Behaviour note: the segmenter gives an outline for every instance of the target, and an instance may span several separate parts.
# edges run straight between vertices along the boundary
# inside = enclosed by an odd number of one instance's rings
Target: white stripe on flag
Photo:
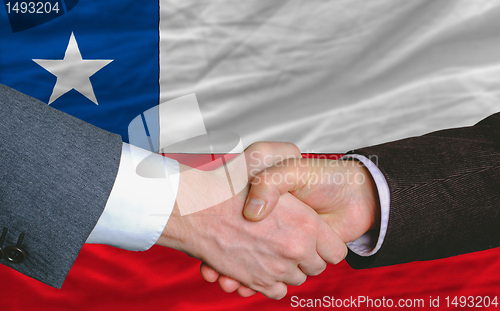
[[[234,1],[160,0],[160,103],[191,93],[197,94],[206,130],[232,132],[241,135],[244,147],[258,140],[290,141],[296,143],[303,152],[344,152],[353,148],[376,144],[446,128],[470,125],[499,110],[500,44],[494,33],[500,19],[500,1],[471,1],[467,0],[445,1],[424,0],[406,1],[395,0],[303,1]]]

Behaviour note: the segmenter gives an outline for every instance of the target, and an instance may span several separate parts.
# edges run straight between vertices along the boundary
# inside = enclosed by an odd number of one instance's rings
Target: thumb
[[[252,221],[261,221],[269,215],[278,203],[280,196],[288,192],[297,191],[306,185],[311,173],[310,169],[307,165],[307,159],[288,159],[261,172],[254,177],[251,183],[251,187],[249,191],[243,212],[246,219]]]
[[[301,156],[300,150],[292,143],[270,142],[259,142],[251,145],[242,153],[222,167],[217,170],[222,176],[226,175],[232,187],[233,195],[240,193],[245,196],[248,189],[249,181],[257,174],[264,169],[272,166],[277,163],[289,158],[300,158]]]
[[[292,143],[282,142],[259,142],[251,144],[240,156],[244,157],[249,180],[250,179],[263,170],[287,159],[292,158],[301,158],[301,155],[300,151],[296,145]]]

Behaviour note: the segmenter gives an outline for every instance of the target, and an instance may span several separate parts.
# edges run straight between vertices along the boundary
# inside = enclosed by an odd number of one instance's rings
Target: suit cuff
[[[376,185],[380,201],[381,213],[381,219],[380,230],[371,230],[366,233],[355,241],[347,243],[347,245],[351,251],[361,256],[370,256],[376,253],[381,247],[385,237],[389,220],[390,202],[390,193],[388,184],[383,174],[377,166],[377,165],[367,158],[361,155],[354,154],[350,154],[343,157],[341,159],[354,158],[360,161],[370,172]]]
[[[149,249],[159,238],[168,220],[174,205],[179,183],[179,165],[176,161],[123,142],[121,159],[117,176],[103,213],[86,242],[86,243],[105,244],[128,250],[141,251]]]

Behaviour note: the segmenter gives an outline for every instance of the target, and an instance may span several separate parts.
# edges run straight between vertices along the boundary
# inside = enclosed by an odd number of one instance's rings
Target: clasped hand
[[[297,286],[305,282],[307,275],[318,275],[325,269],[327,263],[336,264],[343,260],[348,252],[345,243],[355,240],[369,230],[377,227],[379,215],[376,189],[368,171],[356,161],[340,161],[313,159],[302,159],[298,147],[289,143],[255,143],[238,156],[245,158],[246,170],[231,166],[238,160],[229,162],[227,167],[208,172],[182,167],[178,194],[175,208],[157,244],[177,249],[203,261],[201,273],[208,282],[218,281],[222,289],[227,292],[237,291],[242,296],[250,296],[259,291],[269,298],[280,299],[286,295],[288,285]],[[227,187],[227,171],[235,172],[251,181],[246,188],[225,201],[221,196],[218,204],[181,216],[179,206],[205,206],[219,195],[218,189]]]

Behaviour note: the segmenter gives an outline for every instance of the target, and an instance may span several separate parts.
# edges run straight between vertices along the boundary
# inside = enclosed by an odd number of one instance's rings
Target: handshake
[[[222,289],[227,292],[237,291],[242,296],[250,296],[259,291],[269,298],[280,299],[287,294],[287,285],[298,286],[305,282],[308,274],[315,277],[325,270],[327,263],[336,264],[342,261],[347,254],[346,243],[356,240],[371,229],[377,229],[380,224],[380,211],[377,190],[370,173],[361,163],[355,160],[303,159],[297,147],[290,143],[254,143],[228,165],[212,171],[201,171],[181,165],[180,183],[174,210],[157,244],[179,250],[202,261],[201,273],[208,282],[218,281]],[[222,193],[227,187],[227,171],[232,171],[231,179],[245,177],[246,188],[226,199]],[[245,159],[246,169],[237,167],[238,158]],[[187,214],[182,213],[181,207],[197,211]]]

